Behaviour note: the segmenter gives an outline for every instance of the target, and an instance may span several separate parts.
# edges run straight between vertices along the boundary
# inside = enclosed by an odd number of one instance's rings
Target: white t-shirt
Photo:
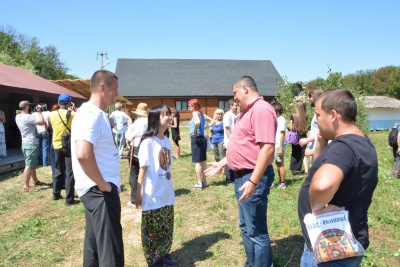
[[[314,149],[315,140],[317,137],[318,131],[318,129],[319,131],[318,126],[315,121],[316,121],[316,116],[315,112],[314,115],[311,121],[310,133],[310,137],[315,137],[313,141],[309,143],[309,149]]]
[[[142,189],[142,210],[144,211],[158,209],[175,203],[175,197],[172,179],[171,167],[172,159],[170,140],[166,137],[162,140],[155,136],[153,137],[144,139],[140,145],[139,154],[139,162],[140,166],[147,166],[147,170],[145,174]]]
[[[90,188],[96,185],[86,174],[83,170],[76,156],[75,149],[75,142],[78,140],[82,140],[90,142],[93,146],[96,160],[98,167],[105,181],[113,183],[120,189],[120,164],[118,151],[115,145],[107,113],[104,112],[94,104],[87,102],[82,105],[76,113],[72,123],[71,142],[71,152],[72,164],[75,180],[75,189],[80,197],[90,190]]]
[[[227,112],[226,112],[223,118],[224,132],[224,143],[225,147],[227,147],[229,142],[229,138],[226,133],[225,128],[227,128],[228,125],[231,134],[234,128],[234,125],[236,116],[233,112],[229,111]]]
[[[282,115],[277,118],[277,127],[275,141],[275,148],[279,148],[280,144],[281,134],[282,130],[284,132],[286,132],[286,121],[285,119]],[[286,146],[286,142],[285,139],[283,145],[282,150],[285,150]]]
[[[39,133],[46,131],[46,126],[47,128],[49,120],[50,116],[50,111],[43,111],[42,114],[43,117],[45,122],[46,122],[46,125],[38,125],[36,126],[37,130],[38,134]]]
[[[38,122],[39,124],[39,115],[38,113],[35,113],[31,114],[18,114],[15,119],[18,127],[21,133],[22,143],[23,144],[39,144],[39,140],[37,137],[37,131],[36,126]]]
[[[114,123],[113,132],[116,133],[125,133],[127,129],[126,124],[130,119],[130,117],[124,112],[117,110],[113,112],[112,112],[110,116],[110,119],[112,119]]]

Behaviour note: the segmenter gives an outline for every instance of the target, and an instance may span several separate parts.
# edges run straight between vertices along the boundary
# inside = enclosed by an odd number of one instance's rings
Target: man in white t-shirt
[[[110,118],[110,120],[113,132],[115,135],[115,143],[119,151],[119,156],[121,159],[123,152],[123,151],[125,144],[125,133],[127,129],[127,125],[131,120],[129,116],[124,112],[121,111],[122,107],[122,104],[118,101],[115,105],[115,111],[111,113]]]
[[[39,165],[47,166],[50,165],[50,160],[49,156],[50,148],[50,138],[47,130],[48,126],[48,123],[50,115],[50,111],[47,110],[47,105],[45,104],[40,104],[40,109],[41,107],[43,117],[45,121],[45,125],[38,125],[36,126],[39,137],[39,154],[38,159]]]
[[[124,266],[124,250],[122,236],[121,217],[120,190],[120,165],[118,151],[114,143],[109,119],[105,109],[114,102],[114,98],[118,95],[118,79],[115,74],[106,70],[99,70],[94,73],[90,81],[91,96],[89,101],[83,104],[76,114],[72,122],[71,145],[71,151],[72,163],[75,180],[75,188],[85,208],[86,227],[85,232],[83,266],[104,266]]]
[[[22,150],[25,160],[25,167],[23,175],[24,177],[24,191],[27,192],[31,191],[31,187],[29,186],[30,178],[32,177],[35,186],[44,184],[38,180],[36,174],[36,167],[39,149],[39,141],[37,132],[36,125],[44,125],[44,120],[40,109],[36,109],[37,113],[31,114],[31,104],[27,101],[22,101],[19,103],[20,113],[21,114],[17,114],[15,120],[18,127],[21,133],[22,145]]]
[[[310,156],[310,161],[312,164],[312,159],[314,151],[315,146],[314,148],[315,141],[318,135],[318,126],[315,121],[316,121],[316,115],[315,113],[311,121],[310,135],[306,138],[301,138],[299,141],[299,146],[303,146],[309,143],[309,145],[305,152],[305,156]],[[323,93],[322,89],[317,87],[310,90],[308,94],[309,103],[312,108],[314,108],[316,99]]]
[[[224,132],[224,143],[225,149],[228,145],[230,136],[234,128],[234,124],[235,124],[238,107],[237,103],[233,100],[235,99],[230,99],[229,102],[230,110],[226,112],[223,118]],[[234,176],[233,171],[228,167],[230,166],[226,165],[226,181],[229,185],[230,184],[234,182]]]
[[[285,189],[287,186],[285,182],[286,171],[284,165],[284,153],[286,146],[285,136],[286,130],[286,119],[282,116],[283,108],[281,104],[277,102],[271,104],[274,108],[276,113],[277,121],[277,127],[275,139],[275,162],[277,170],[279,177],[279,182],[274,185],[275,188]]]

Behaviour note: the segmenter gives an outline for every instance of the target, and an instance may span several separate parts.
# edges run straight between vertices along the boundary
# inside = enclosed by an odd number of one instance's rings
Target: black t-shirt
[[[369,138],[351,134],[347,134],[339,137],[332,141],[315,161],[311,166],[310,171],[299,192],[298,205],[298,214],[302,229],[302,233],[309,248],[312,248],[308,234],[305,226],[303,220],[306,214],[312,212],[309,196],[309,189],[313,175],[322,164],[331,164],[336,166],[342,170],[344,178],[333,198],[330,203],[337,206],[342,207],[349,211],[349,219],[352,230],[356,238],[365,249],[369,246],[368,225],[367,211],[371,203],[373,193],[377,185],[378,177],[378,165],[376,151],[372,143]]]

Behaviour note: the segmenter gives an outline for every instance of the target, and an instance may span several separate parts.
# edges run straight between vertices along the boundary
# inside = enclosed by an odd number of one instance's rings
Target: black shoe
[[[58,200],[64,198],[59,194],[53,194],[52,200],[53,199],[54,200]]]
[[[168,265],[169,266],[177,266],[179,263],[179,261],[171,258],[170,255],[171,254],[168,254],[164,255],[160,261],[164,264]]]
[[[80,201],[78,200],[74,200],[71,202],[67,202],[66,201],[65,206],[70,206],[75,205],[80,203]]]

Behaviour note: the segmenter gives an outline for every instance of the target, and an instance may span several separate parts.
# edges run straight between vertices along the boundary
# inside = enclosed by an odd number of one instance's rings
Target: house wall
[[[150,98],[136,99],[126,98],[134,105],[128,105],[124,106],[122,110],[126,112],[129,116],[134,117],[132,111],[136,110],[137,105],[140,103],[146,103],[149,108],[155,105],[164,104],[168,106],[173,111],[175,108],[175,100],[186,100],[188,101],[193,98]],[[218,100],[227,100],[232,99],[232,97],[208,98],[204,98],[198,97],[195,99],[198,99],[202,108],[203,113],[207,115],[212,118],[215,111],[218,107]],[[190,120],[192,116],[191,111],[180,111],[180,120]],[[273,97],[264,97],[265,100],[269,102],[273,101]]]
[[[400,110],[391,109],[385,108],[375,108],[373,109],[369,109],[369,122],[370,124],[369,129],[372,130],[387,130],[391,129],[394,123],[400,121]]]

